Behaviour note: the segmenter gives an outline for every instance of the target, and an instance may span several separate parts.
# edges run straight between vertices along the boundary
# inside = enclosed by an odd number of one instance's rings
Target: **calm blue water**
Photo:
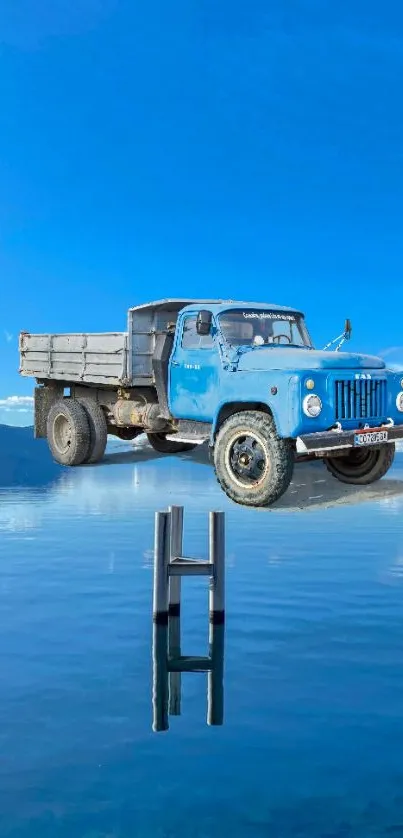
[[[288,493],[273,511],[244,509],[231,504],[221,492],[200,448],[193,456],[160,458],[150,451],[111,453],[103,465],[66,471],[48,488],[0,489],[0,838],[164,838],[236,836],[303,837],[403,835],[403,457],[399,454],[389,478],[368,490],[349,489],[327,477],[322,465],[300,468]],[[207,554],[207,510],[225,509],[227,526],[227,616],[225,646],[225,714],[222,728],[206,725],[206,675],[182,675],[182,716],[170,719],[169,732],[152,733],[152,559],[154,511],[174,502],[185,505],[185,552],[201,557]],[[183,653],[207,653],[207,579],[184,581]]]

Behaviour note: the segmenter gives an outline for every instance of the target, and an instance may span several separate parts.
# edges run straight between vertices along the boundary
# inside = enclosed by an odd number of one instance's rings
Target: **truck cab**
[[[282,422],[284,410],[278,410],[282,400],[274,398],[270,388],[280,381],[279,368],[286,372],[292,365],[291,350],[296,348],[306,364],[305,353],[313,346],[302,314],[293,310],[278,307],[236,303],[212,306],[204,310],[188,307],[182,312],[178,321],[170,365],[170,402],[172,411],[175,416],[216,424],[220,411],[229,401],[244,402],[265,402],[277,417],[277,422]]]
[[[239,404],[262,403],[272,414],[278,436],[295,438],[305,434],[337,430],[362,429],[380,424],[403,423],[402,404],[397,398],[402,389],[401,375],[386,370],[384,361],[376,357],[356,353],[315,350],[303,314],[297,310],[272,305],[232,303],[212,306],[201,310],[195,306],[187,306],[179,315],[169,366],[169,404],[172,415],[178,418],[211,424],[214,432],[221,413],[232,401]],[[204,322],[204,334],[199,325]]]

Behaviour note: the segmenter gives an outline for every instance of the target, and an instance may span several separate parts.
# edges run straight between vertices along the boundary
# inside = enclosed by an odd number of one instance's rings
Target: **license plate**
[[[362,446],[378,444],[383,443],[388,441],[388,431],[375,431],[373,432],[369,432],[359,433],[354,435],[354,446]]]

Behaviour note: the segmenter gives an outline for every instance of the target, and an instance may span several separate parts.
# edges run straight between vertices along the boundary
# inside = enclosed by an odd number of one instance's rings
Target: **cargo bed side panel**
[[[31,376],[42,380],[45,379],[114,386],[127,383],[127,333],[121,333],[39,334],[20,333],[20,373],[24,376]]]

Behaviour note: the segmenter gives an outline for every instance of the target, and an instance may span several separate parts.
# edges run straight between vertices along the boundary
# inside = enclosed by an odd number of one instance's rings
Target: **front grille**
[[[336,420],[351,419],[373,419],[386,417],[386,410],[387,384],[386,380],[368,379],[359,379],[355,380],[335,380],[335,406]]]

